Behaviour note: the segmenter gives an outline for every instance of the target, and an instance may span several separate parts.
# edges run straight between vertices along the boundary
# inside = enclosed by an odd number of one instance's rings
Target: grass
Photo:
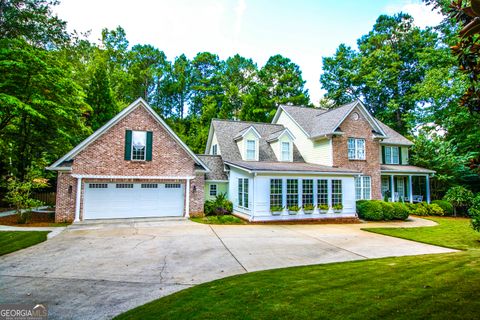
[[[44,241],[47,239],[47,235],[50,231],[0,231],[0,256],[9,253],[25,248],[26,248]]]
[[[462,219],[434,218],[440,225],[435,227],[419,228],[417,232],[406,229],[379,229],[384,233],[395,232],[405,238],[452,247],[461,248],[467,251],[444,254],[389,258],[280,269],[251,273],[222,279],[196,286],[151,302],[120,315],[116,319],[476,319],[480,308],[480,253],[478,241],[480,235],[468,230],[469,220]],[[421,229],[428,230],[425,236]]]
[[[430,217],[427,219],[437,222],[437,226],[430,227],[408,228],[367,228],[361,229],[380,234],[392,236],[424,243],[462,250],[473,249],[480,249],[480,234],[472,229],[470,225],[470,219],[465,218],[437,217]]]
[[[247,223],[243,220],[239,218],[232,215],[226,215],[222,216],[211,216],[199,217],[195,217],[189,218],[193,221],[198,223],[209,224],[221,224],[225,225],[240,224],[245,224]]]

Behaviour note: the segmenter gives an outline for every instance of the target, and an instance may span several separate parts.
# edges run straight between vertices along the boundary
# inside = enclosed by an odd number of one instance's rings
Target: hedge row
[[[411,212],[405,203],[399,202],[387,202],[379,200],[361,200],[357,202],[357,212],[359,217],[364,220],[378,221],[383,220],[406,220]]]

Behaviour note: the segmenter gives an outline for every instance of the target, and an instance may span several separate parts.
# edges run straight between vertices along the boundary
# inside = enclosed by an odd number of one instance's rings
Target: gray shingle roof
[[[226,120],[214,119],[211,124],[215,131],[220,151],[224,161],[241,161],[242,159],[240,152],[234,138],[238,136],[240,132],[243,132],[251,126],[255,128],[260,135],[259,144],[259,161],[269,161],[271,162],[278,161],[273,150],[267,140],[272,134],[285,128],[283,125],[264,123]],[[304,162],[304,161],[295,145],[294,147],[293,154],[293,160],[296,162]]]
[[[217,155],[197,155],[197,156],[210,170],[210,172],[206,173],[206,175],[205,179],[208,180],[228,180],[228,176],[224,170],[224,164],[222,159],[221,156]]]
[[[415,144],[397,132],[380,121],[380,120],[376,119],[377,123],[381,126],[388,138],[384,139],[383,139],[382,143],[385,144],[391,144],[402,145],[411,146]]]
[[[266,139],[268,141],[274,141],[278,139],[283,132],[285,132],[286,129],[283,129],[279,130],[269,135]]]
[[[381,170],[382,172],[411,173],[435,173],[435,171],[415,166],[411,165],[381,165]]]
[[[314,164],[302,162],[266,162],[244,161],[225,161],[228,166],[229,164],[253,171],[274,172],[279,172],[283,171],[288,172],[313,172],[317,173],[358,174],[359,172],[355,170],[348,169],[335,167],[325,166]]]
[[[292,106],[281,106],[303,129],[310,137],[317,137],[333,133],[341,120],[350,112],[357,103],[356,101],[350,103],[331,110]],[[383,141],[384,144],[413,145],[412,142],[400,134],[377,119],[374,118],[379,127],[384,131],[387,137]]]

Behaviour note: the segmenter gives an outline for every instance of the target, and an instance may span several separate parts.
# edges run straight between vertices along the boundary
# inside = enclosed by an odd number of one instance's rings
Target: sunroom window
[[[132,160],[137,160],[141,161],[146,159],[146,151],[147,133],[144,131],[133,131],[132,134]]]
[[[296,179],[287,179],[287,187],[286,202],[287,208],[289,208],[293,206],[298,206],[298,180]]]
[[[283,207],[283,203],[282,199],[283,195],[283,188],[282,179],[271,179],[270,182],[270,208],[279,208]]]
[[[342,204],[342,180],[333,180],[331,181],[332,185],[332,205],[334,206],[337,204]]]

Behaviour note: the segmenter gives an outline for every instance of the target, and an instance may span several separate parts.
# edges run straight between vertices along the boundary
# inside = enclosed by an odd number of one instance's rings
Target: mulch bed
[[[17,226],[30,227],[35,227],[46,226],[51,223],[55,222],[54,216],[50,213],[40,212],[32,212],[30,221],[26,224],[18,224],[18,219],[16,213],[8,216],[0,217],[0,225]]]

